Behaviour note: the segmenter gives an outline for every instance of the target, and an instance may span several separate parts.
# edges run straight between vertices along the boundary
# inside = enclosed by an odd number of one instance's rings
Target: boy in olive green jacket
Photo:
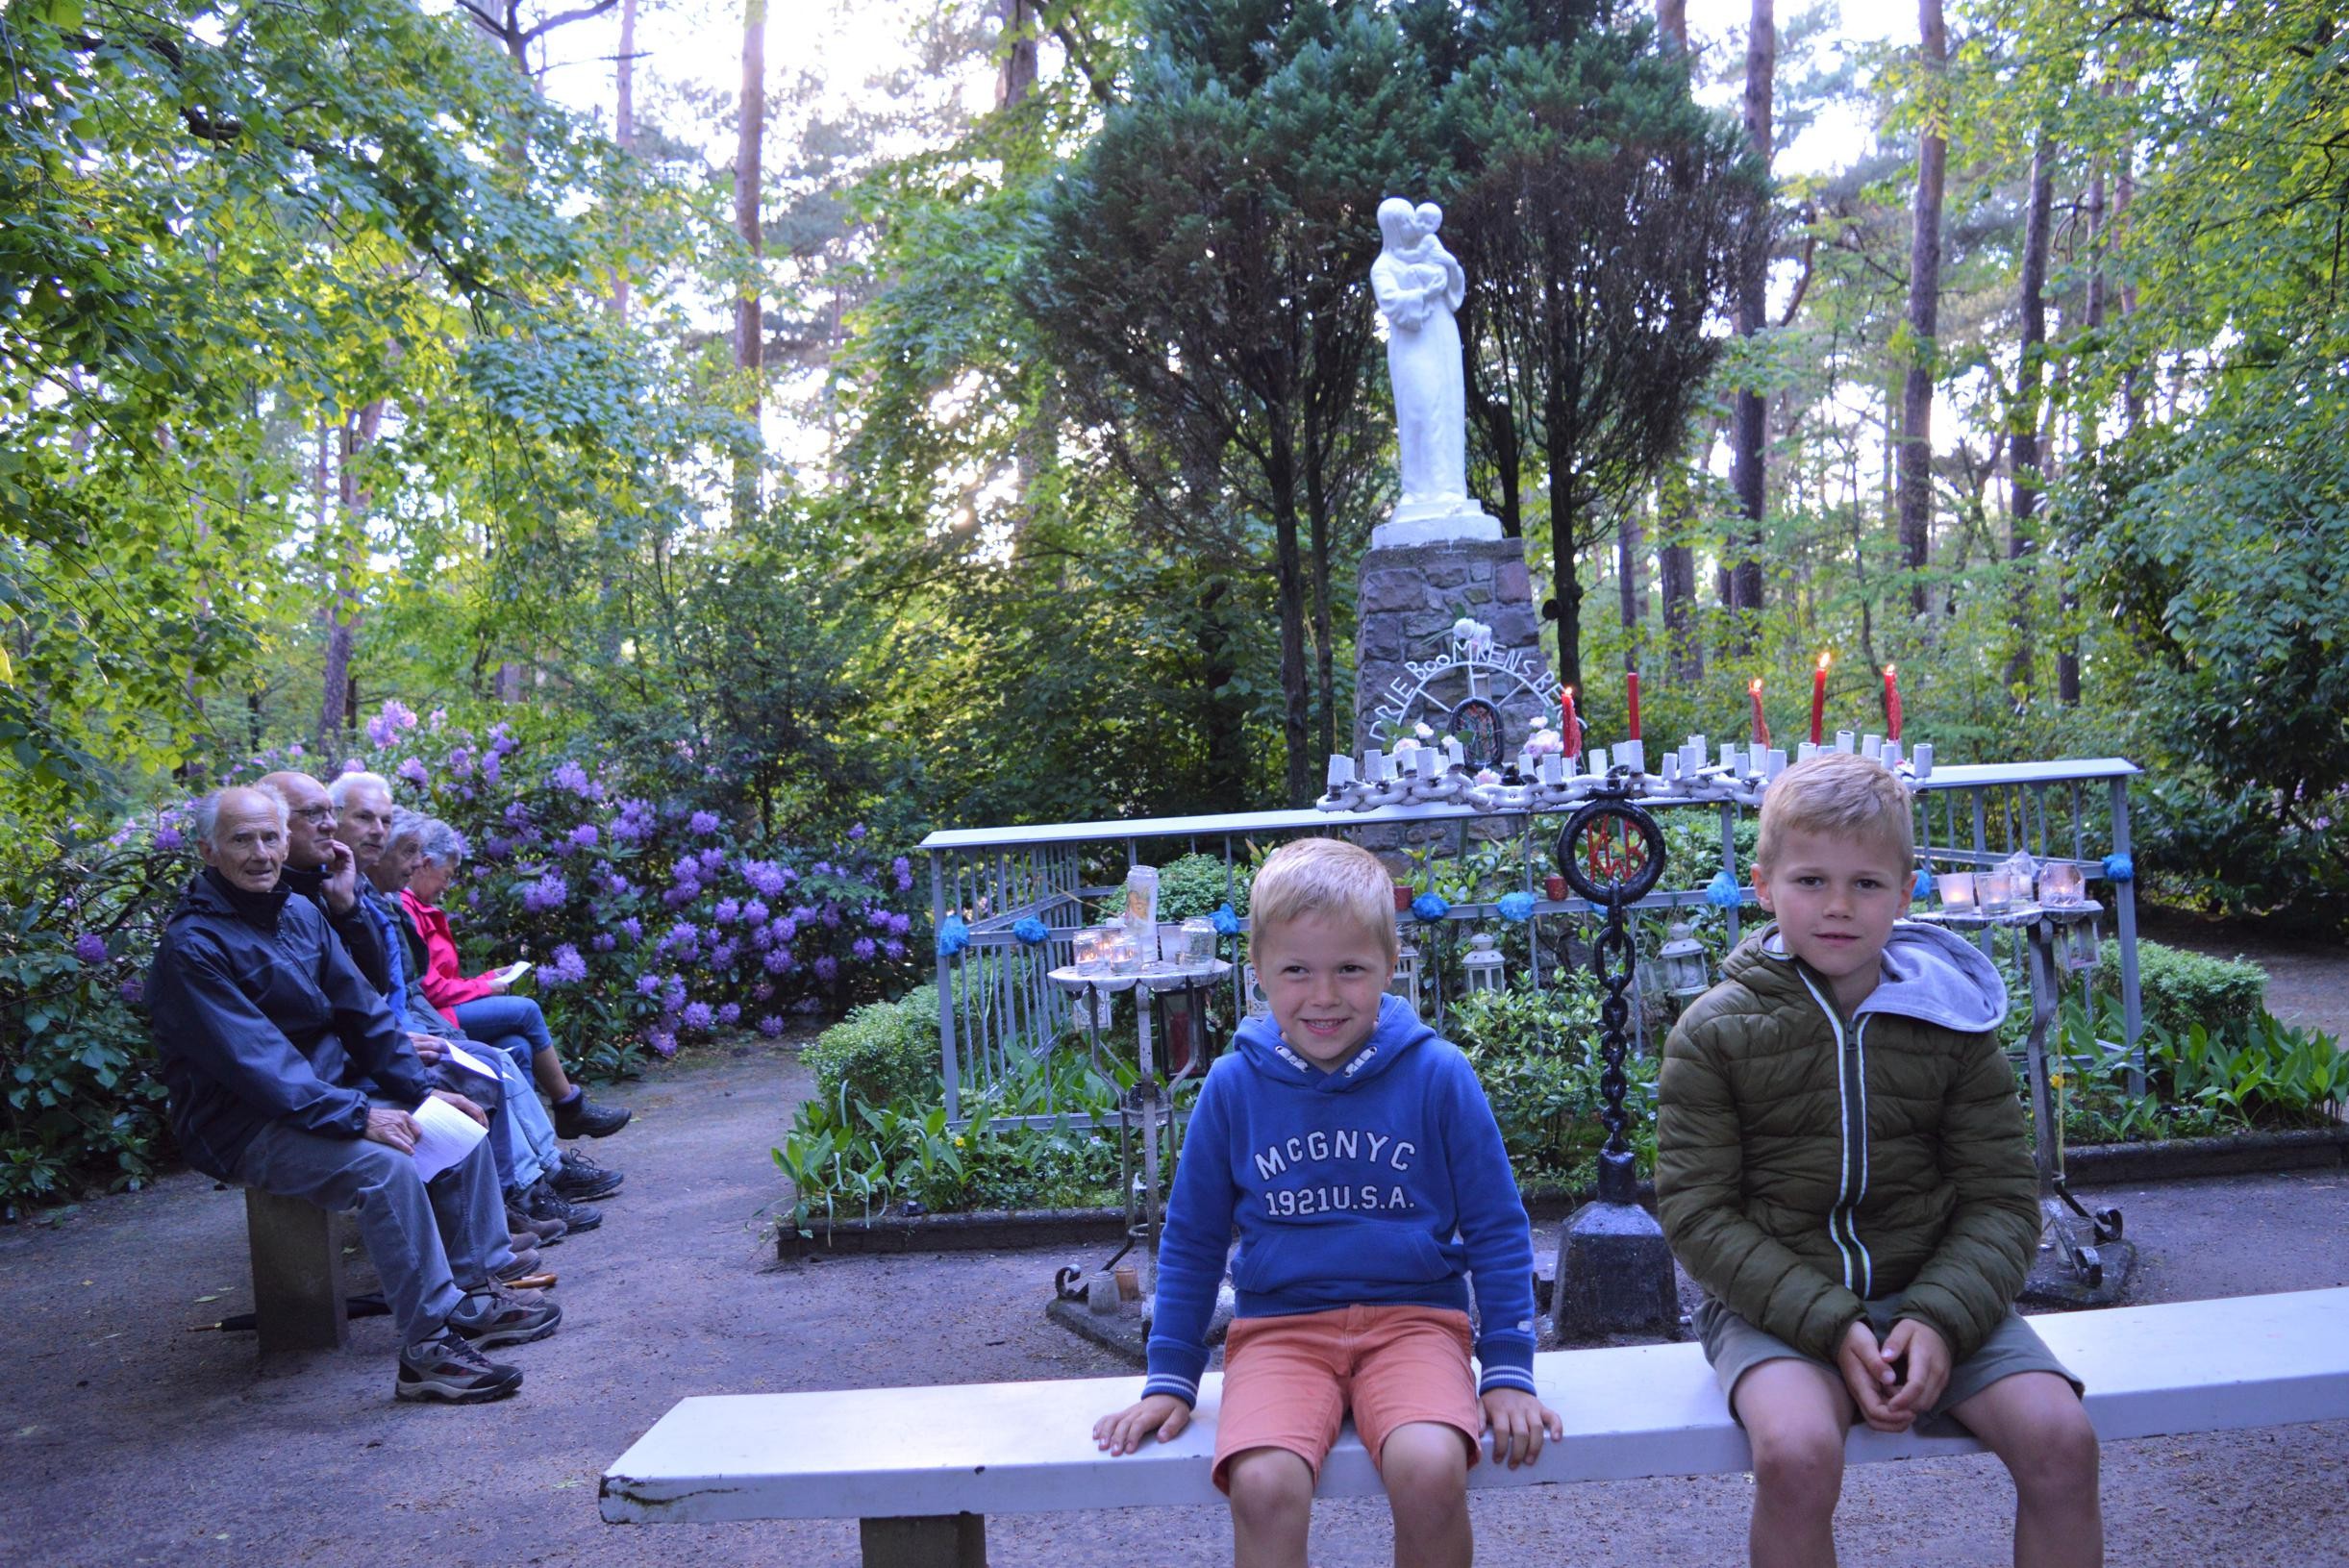
[[[1863,757],[1830,754],[1786,771],[1765,793],[1753,876],[1762,905],[1778,922],[1730,955],[1723,982],[1692,1005],[1670,1035],[1659,1080],[1658,1213],[1676,1256],[1706,1293],[1695,1327],[1753,1452],[1756,1489],[1748,1550],[1755,1568],[1825,1568],[1835,1560],[1832,1522],[1841,1480],[1844,1438],[1855,1417],[1883,1431],[1946,1413],[2004,1460],[2018,1488],[2014,1549],[2017,1568],[2091,1568],[2102,1561],[2097,1443],[2074,1381],[2012,1307],[2040,1238],[2037,1184],[2012,1073],[1997,1041],[2007,997],[1998,972],[1979,951],[1937,927],[1906,923],[1913,845],[1908,790],[1890,771]]]

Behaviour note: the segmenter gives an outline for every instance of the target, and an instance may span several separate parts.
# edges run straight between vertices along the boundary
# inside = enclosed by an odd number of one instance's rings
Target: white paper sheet
[[[462,1160],[487,1134],[486,1130],[458,1108],[436,1097],[429,1097],[412,1113],[420,1133],[412,1155],[420,1178],[428,1182]]]

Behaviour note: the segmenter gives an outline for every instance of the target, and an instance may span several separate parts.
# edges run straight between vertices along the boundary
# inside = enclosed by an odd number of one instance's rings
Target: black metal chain
[[[1628,1119],[1623,1105],[1628,1086],[1624,1064],[1629,1036],[1630,1009],[1624,996],[1634,982],[1637,953],[1624,918],[1624,903],[1619,896],[1609,901],[1606,926],[1592,943],[1592,965],[1604,991],[1600,1008],[1604,1068],[1600,1085],[1605,1103],[1600,1116],[1610,1134],[1604,1152],[1609,1156],[1625,1157],[1631,1151],[1625,1134]]]

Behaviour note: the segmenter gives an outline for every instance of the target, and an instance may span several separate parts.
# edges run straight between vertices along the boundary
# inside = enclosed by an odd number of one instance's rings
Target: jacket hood
[[[2006,1017],[2008,999],[2005,982],[1994,964],[1975,947],[1938,925],[1903,920],[1896,923],[1882,954],[1879,985],[1856,1009],[1859,1014],[1887,1011],[1967,1033],[1995,1029]],[[1760,991],[1799,984],[1795,961],[1787,951],[1775,924],[1739,946],[1724,968],[1728,976]]]
[[[1326,1071],[1290,1048],[1282,1038],[1277,1023],[1270,1014],[1250,1015],[1236,1032],[1236,1043],[1244,1061],[1261,1077],[1285,1088],[1318,1093],[1346,1093],[1379,1077],[1406,1055],[1436,1035],[1403,999],[1389,993],[1382,997],[1378,1021],[1363,1047],[1337,1071]]]

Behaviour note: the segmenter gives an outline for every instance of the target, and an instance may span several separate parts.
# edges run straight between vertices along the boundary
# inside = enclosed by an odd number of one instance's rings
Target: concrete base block
[[[306,1202],[246,1188],[245,1196],[257,1333],[262,1353],[341,1349],[348,1343],[347,1307],[339,1216]]]
[[[2061,1248],[2049,1245],[2040,1250],[2018,1299],[2019,1306],[2068,1310],[2116,1306],[2124,1300],[2137,1273],[2138,1255],[2135,1242],[2116,1237],[2094,1247],[2102,1266],[2098,1282],[2091,1287],[2071,1265]]]
[[[859,1521],[862,1568],[987,1568],[985,1517],[978,1514],[962,1513],[925,1517],[865,1518]]]
[[[1555,1330],[1562,1342],[1615,1333],[1647,1333],[1668,1338],[1678,1336],[1680,1312],[1672,1257],[1654,1216],[1634,1203],[1600,1201],[1586,1204],[1569,1218],[1562,1231],[1552,1313]]]

